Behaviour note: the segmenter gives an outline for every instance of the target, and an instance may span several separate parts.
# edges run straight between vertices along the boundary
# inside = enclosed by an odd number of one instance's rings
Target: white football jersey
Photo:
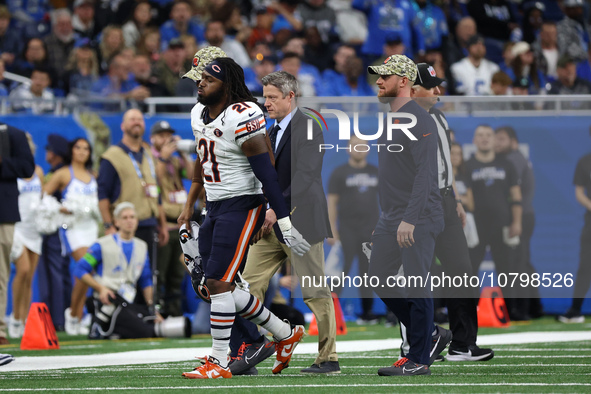
[[[241,145],[246,141],[254,136],[266,133],[266,122],[262,111],[256,103],[250,102],[243,102],[230,105],[214,120],[205,125],[203,118],[204,105],[198,102],[191,111],[191,126],[196,140],[198,154],[203,168],[204,184],[208,201],[218,201],[244,195],[262,194],[262,184],[256,177],[245,154],[241,151]]]
[[[490,87],[493,74],[500,70],[498,65],[483,58],[478,69],[470,62],[468,58],[465,58],[451,66],[451,71],[456,84],[456,91],[465,95],[472,96],[487,95],[491,93]]]

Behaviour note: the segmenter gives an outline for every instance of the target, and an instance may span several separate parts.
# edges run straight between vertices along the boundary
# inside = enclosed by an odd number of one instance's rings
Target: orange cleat
[[[272,370],[273,374],[281,373],[281,371],[289,366],[289,363],[295,349],[298,344],[306,335],[305,328],[301,324],[296,326],[292,327],[292,331],[290,335],[282,340],[277,342],[276,347],[277,354],[276,355],[276,360]]]
[[[211,357],[207,358],[201,366],[196,368],[192,371],[183,373],[182,376],[189,379],[210,379],[225,378],[227,379],[232,377],[232,373],[228,367],[224,368],[220,366],[218,360],[210,356]]]

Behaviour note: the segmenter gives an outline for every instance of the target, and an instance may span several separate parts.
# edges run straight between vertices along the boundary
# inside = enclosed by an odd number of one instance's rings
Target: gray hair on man
[[[293,91],[296,97],[298,94],[298,82],[295,76],[285,71],[277,71],[264,76],[261,81],[263,86],[271,85],[274,86],[281,91],[285,98],[289,93]]]
[[[58,23],[61,18],[66,17],[71,20],[72,19],[72,15],[68,8],[60,8],[54,10],[50,12],[51,22],[52,26],[54,26]]]
[[[113,213],[116,218],[119,218],[124,210],[128,209],[132,209],[135,213],[136,211],[134,204],[130,202],[125,201],[120,203],[119,202],[115,208]]]

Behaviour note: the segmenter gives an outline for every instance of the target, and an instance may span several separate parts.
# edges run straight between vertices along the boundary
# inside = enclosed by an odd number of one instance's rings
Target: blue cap
[[[74,44],[74,48],[78,48],[83,47],[91,48],[92,47],[90,38],[85,37],[84,38],[80,38],[76,40]]]
[[[56,134],[49,134],[47,140],[46,150],[53,152],[55,154],[64,158],[69,155],[69,143],[67,139],[60,135]]]

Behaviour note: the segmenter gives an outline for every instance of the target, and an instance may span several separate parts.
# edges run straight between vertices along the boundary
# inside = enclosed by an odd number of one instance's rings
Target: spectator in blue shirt
[[[93,84],[98,78],[98,73],[99,69],[98,60],[95,50],[91,46],[89,38],[83,38],[76,41],[65,68],[66,74],[65,80],[68,92],[79,97],[86,97],[90,92]]]
[[[425,43],[425,49],[428,50],[440,49],[449,32],[448,26],[445,14],[441,8],[433,4],[432,5],[432,0],[416,0],[415,9],[420,26],[421,31],[423,35]]]
[[[344,68],[343,74],[336,74],[329,80],[323,80],[323,91],[318,95],[331,96],[373,96],[374,92],[365,79],[365,75],[363,65],[363,61],[355,55],[347,58]]]
[[[334,66],[331,68],[325,70],[322,75],[323,84],[325,85],[329,84],[332,85],[336,83],[342,82],[342,78],[345,71],[345,67],[348,60],[356,55],[356,51],[352,46],[348,45],[342,45],[338,47],[333,56]]]
[[[317,78],[313,75],[305,72],[301,67],[302,62],[301,58],[298,54],[291,52],[286,52],[280,62],[280,70],[283,70],[297,78],[302,98],[303,97],[310,97],[317,96],[322,89],[321,83],[322,83],[321,79]]]
[[[297,37],[293,37],[287,41],[286,45],[282,49],[282,53],[286,54],[290,52],[294,53],[298,55],[300,59],[300,66],[299,71],[300,75],[309,75],[313,79],[320,82],[322,78],[320,73],[316,67],[303,61],[305,54],[305,42],[303,38]]]
[[[273,55],[265,56],[261,55],[261,60],[256,59],[253,64],[253,68],[244,68],[245,78],[245,83],[248,88],[253,94],[255,96],[263,96],[263,86],[261,81],[263,77],[275,71],[277,64],[277,59]]]
[[[274,36],[282,30],[286,30],[292,32],[298,32],[303,29],[303,25],[301,16],[297,8],[299,1],[295,0],[281,0],[270,3],[268,7],[274,10],[278,14],[273,23],[271,31]]]
[[[160,29],[161,39],[161,50],[165,50],[168,46],[168,43],[174,38],[178,38],[184,34],[189,34],[194,36],[198,42],[202,42],[204,39],[204,27],[192,19],[193,12],[191,2],[184,0],[178,0],[173,5],[170,14],[170,20],[164,23]]]
[[[4,61],[6,66],[9,67],[13,64],[17,55],[21,53],[23,45],[22,37],[16,29],[9,29],[11,15],[8,9],[5,5],[0,5],[0,58]]]
[[[34,22],[41,22],[45,17],[51,8],[50,0],[22,0],[18,1],[7,1],[8,6],[11,13],[15,18],[23,22],[29,23]]]
[[[532,50],[529,44],[523,41],[515,44],[511,49],[513,58],[511,62],[511,67],[507,69],[503,70],[512,80],[516,80],[527,79],[529,86],[529,95],[536,95],[546,90],[546,79],[538,66]]]
[[[92,85],[91,92],[98,97],[107,98],[143,100],[150,95],[149,90],[136,82],[134,78],[130,77],[130,64],[124,56],[120,55],[115,55],[110,62],[107,75],[100,78]]]
[[[372,60],[382,55],[382,50],[386,35],[393,34],[397,34],[399,39],[404,43],[406,50],[406,55],[412,57],[414,53],[419,54],[423,54],[425,50],[425,42],[420,26],[417,22],[417,15],[411,3],[407,0],[353,0],[352,6],[366,13],[368,18],[368,25],[369,35],[361,50],[363,54],[367,56]]]

